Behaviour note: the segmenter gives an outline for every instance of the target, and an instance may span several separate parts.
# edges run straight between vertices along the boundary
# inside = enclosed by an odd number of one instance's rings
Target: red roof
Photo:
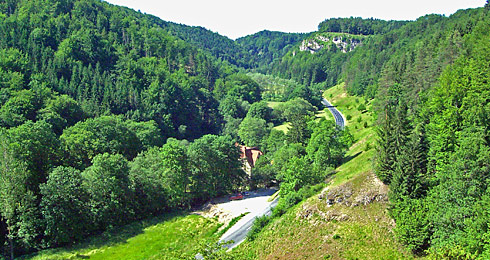
[[[249,147],[241,145],[240,146],[240,151],[241,151],[240,155],[240,159],[247,159],[247,161],[251,167],[254,167],[256,162],[261,155],[262,157],[263,153],[256,147]]]

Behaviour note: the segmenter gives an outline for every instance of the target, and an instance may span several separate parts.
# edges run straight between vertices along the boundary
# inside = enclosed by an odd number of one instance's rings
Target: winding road
[[[270,216],[272,213],[272,209],[278,204],[278,197],[271,201],[268,201],[271,196],[277,191],[277,188],[271,188],[267,189],[262,189],[254,191],[250,191],[248,195],[242,200],[230,201],[219,203],[219,207],[228,211],[234,211],[239,214],[244,213],[249,213],[244,216],[228,230],[222,235],[219,241],[226,244],[222,246],[230,250],[237,246],[245,240],[255,220],[255,218],[266,215]],[[197,254],[194,258],[199,260],[204,259],[201,254]]]
[[[335,106],[334,106],[328,101],[324,98],[322,98],[321,103],[326,106],[334,117],[335,119],[336,124],[341,128],[343,129],[345,126],[345,119],[343,115],[337,110]]]

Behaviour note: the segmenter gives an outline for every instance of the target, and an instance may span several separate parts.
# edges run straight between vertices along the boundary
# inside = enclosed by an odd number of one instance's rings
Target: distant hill
[[[252,68],[256,68],[261,72],[269,72],[271,63],[281,58],[300,42],[309,35],[308,34],[302,33],[290,33],[276,32],[264,30],[260,32],[237,39],[237,41],[245,50],[250,55],[250,59],[249,63]]]

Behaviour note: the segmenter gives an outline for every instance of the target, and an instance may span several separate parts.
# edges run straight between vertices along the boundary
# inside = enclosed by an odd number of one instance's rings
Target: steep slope
[[[388,214],[388,187],[381,182],[373,172],[372,159],[374,152],[373,138],[374,134],[372,112],[357,109],[364,102],[347,94],[343,85],[339,85],[326,91],[325,95],[349,118],[348,127],[353,130],[356,142],[351,147],[344,164],[337,168],[334,175],[329,179],[328,185],[321,193],[310,198],[291,209],[286,214],[267,225],[253,242],[246,242],[235,249],[234,257],[242,259],[411,259],[411,254],[396,241],[393,231],[394,223]],[[368,111],[371,106],[367,103]]]
[[[319,199],[312,198],[288,214],[285,220],[277,220],[267,226],[264,236],[244,251],[260,248],[253,256],[259,258],[286,258],[288,254],[300,257],[331,257],[340,259],[357,257],[369,259],[410,257],[410,253],[388,251],[378,244],[380,237],[389,238],[394,244],[389,248],[398,248],[394,236],[416,255],[426,255],[438,259],[486,259],[490,255],[488,236],[488,211],[485,205],[489,204],[488,187],[489,168],[486,159],[489,151],[488,116],[488,89],[489,61],[488,56],[489,4],[482,8],[461,10],[449,17],[428,15],[382,34],[367,37],[363,44],[352,51],[341,55],[350,55],[342,67],[347,92],[374,98],[374,111],[378,112],[377,145],[375,169],[370,164],[359,162],[362,158],[372,160],[375,152],[350,155],[355,157],[339,168],[332,188],[319,197],[326,197],[328,207]],[[375,210],[376,214],[366,216],[375,220],[382,216],[386,217],[385,222],[376,225],[385,231],[383,236],[376,236],[384,232],[369,228],[371,222],[357,223],[364,221],[354,211],[358,194],[371,201],[381,198],[381,208],[385,210],[387,194],[390,201],[390,218],[385,211]],[[331,54],[314,39],[310,44],[306,41],[304,54],[286,57],[281,62],[287,61],[285,68],[297,64],[305,66],[305,71],[315,60],[315,55],[324,58]],[[322,252],[324,244],[314,242],[320,237],[317,233],[302,235],[309,230],[315,230],[314,225],[323,227],[322,231],[332,235],[332,240],[325,239],[325,243],[335,245],[334,249],[327,249],[321,254],[310,256],[310,252]],[[328,229],[332,216],[337,228],[335,232]],[[347,227],[350,219],[357,225],[357,232]],[[378,250],[372,252],[362,247],[366,242]],[[385,225],[391,217],[396,221],[396,225]],[[391,192],[387,193],[387,187],[379,181],[389,185]],[[299,224],[293,221],[295,217],[303,222]],[[373,146],[365,144],[366,152]],[[359,243],[356,238],[367,238]],[[337,187],[335,183],[341,183],[348,182]],[[364,212],[370,212],[368,205]],[[351,206],[339,205],[343,202]],[[374,170],[379,179],[373,175]],[[310,218],[313,223],[307,223]]]
[[[353,50],[368,42],[370,38],[375,38],[401,27],[407,22],[400,21],[385,21],[373,19],[349,18],[336,18],[327,20],[319,24],[318,31],[310,33],[300,44],[295,45],[291,50],[280,59],[275,61],[270,71],[284,78],[293,79],[303,84],[322,84],[326,87],[330,87],[336,85],[341,79],[343,75],[343,66],[348,63],[349,58],[353,55]]]
[[[216,80],[232,74],[234,69],[208,54],[214,50],[203,50],[193,43],[200,42],[203,48],[213,45],[222,50],[216,42],[221,42],[232,49],[237,46],[232,41],[200,28],[188,27],[165,22],[154,17],[142,14],[127,8],[115,6],[99,1],[10,1],[10,7],[2,11],[0,29],[0,47],[5,50],[10,49],[4,56],[7,61],[2,64],[2,71],[7,79],[17,74],[15,84],[5,84],[2,105],[20,89],[29,89],[35,80],[44,84],[48,89],[70,96],[79,103],[83,111],[89,116],[97,116],[108,113],[121,114],[138,121],[154,120],[166,137],[179,136],[191,139],[205,133],[215,133],[219,132],[220,116],[212,111],[217,112],[217,101],[210,93],[213,89]],[[17,61],[18,65],[10,66],[9,59],[16,59],[16,55],[24,58]],[[39,113],[30,111],[27,119],[34,120]],[[16,126],[23,121],[2,123],[5,126]],[[38,100],[36,110],[42,107],[43,100]],[[163,93],[169,94],[173,99],[166,97]],[[170,35],[169,31],[181,38]],[[208,42],[202,38],[209,38]]]

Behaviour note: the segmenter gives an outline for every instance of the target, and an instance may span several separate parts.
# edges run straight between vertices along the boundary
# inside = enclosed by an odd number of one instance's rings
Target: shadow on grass
[[[343,160],[343,163],[341,164],[344,164],[350,161],[358,156],[363,152],[361,151],[359,152],[358,152],[355,154],[350,156],[346,156]]]
[[[87,249],[91,249],[114,246],[115,245],[127,243],[127,240],[145,232],[143,231],[148,227],[177,218],[189,215],[189,212],[185,211],[179,211],[163,214],[158,216],[152,217],[131,223],[124,226],[115,227],[111,230],[104,231],[103,233],[95,234],[88,236],[86,240],[72,245],[63,247],[48,249],[29,255],[22,256],[18,259],[29,259],[40,255],[61,253],[65,252],[67,253],[72,252],[76,255],[76,259],[87,259],[90,257],[82,253],[75,253],[78,251],[82,251]]]

